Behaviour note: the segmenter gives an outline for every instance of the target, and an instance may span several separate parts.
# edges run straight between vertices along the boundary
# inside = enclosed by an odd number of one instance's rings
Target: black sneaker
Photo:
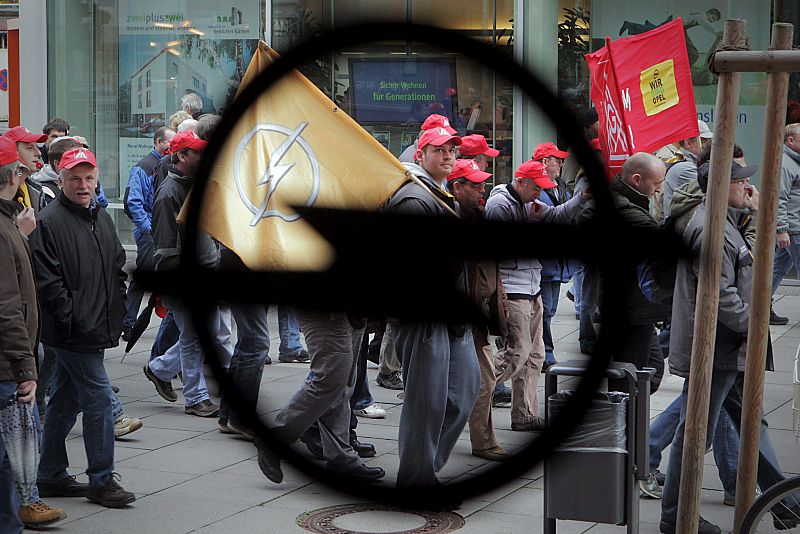
[[[131,331],[131,327],[124,327],[122,331],[121,336],[122,340],[126,342],[130,341]]]
[[[791,507],[788,507],[782,502],[773,507],[771,511],[773,516],[773,525],[775,529],[780,531],[792,529],[796,527],[800,524],[800,505],[796,504]]]
[[[403,382],[400,371],[396,371],[389,374],[378,373],[376,380],[376,383],[380,386],[387,389],[394,390],[402,390],[404,387]]]
[[[310,355],[304,348],[292,354],[286,355],[279,355],[278,361],[282,363],[306,363],[310,362]]]
[[[771,308],[770,313],[770,318],[769,325],[786,325],[789,321],[789,317],[778,316]]]
[[[114,472],[104,486],[91,488],[86,498],[90,501],[96,503],[108,508],[121,508],[134,502],[136,499],[134,494],[125,490],[118,484],[116,480],[120,476]]]
[[[209,400],[207,399],[193,405],[185,407],[185,413],[189,415],[193,415],[201,417],[214,417],[218,415],[219,411],[219,407]],[[230,421],[228,425],[230,428]]]
[[[721,534],[721,529],[717,526],[707,521],[703,518],[699,517],[697,534]],[[676,525],[672,523],[668,523],[662,520],[659,524],[659,529],[662,534],[676,534]]]
[[[161,397],[169,402],[177,402],[177,395],[174,391],[170,382],[159,379],[150,369],[148,364],[145,364],[143,368],[144,373],[148,379],[154,384],[157,392]]]
[[[507,407],[511,405],[512,399],[512,394],[511,389],[506,386],[502,384],[495,388],[492,399],[492,407]]]
[[[75,476],[68,476],[60,480],[54,481],[47,481],[38,480],[37,484],[39,491],[40,497],[83,497],[87,496],[90,490],[89,484],[77,482]]]

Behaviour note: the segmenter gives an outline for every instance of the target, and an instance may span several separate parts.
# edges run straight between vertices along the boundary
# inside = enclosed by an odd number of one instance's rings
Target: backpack
[[[637,278],[639,287],[642,293],[648,301],[657,304],[672,306],[677,270],[678,257],[646,258],[637,264]],[[674,231],[674,221],[668,217],[661,229]]]

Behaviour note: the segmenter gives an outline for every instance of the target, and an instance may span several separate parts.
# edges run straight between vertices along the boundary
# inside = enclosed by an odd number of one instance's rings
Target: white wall
[[[48,122],[47,73],[47,31],[46,0],[25,0],[20,2],[19,15],[19,23],[20,107],[21,124],[33,131],[38,132]]]

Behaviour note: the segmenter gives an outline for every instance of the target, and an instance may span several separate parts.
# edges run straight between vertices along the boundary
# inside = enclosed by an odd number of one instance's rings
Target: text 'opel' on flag
[[[407,179],[405,168],[394,156],[296,69],[280,79],[252,105],[228,135],[223,149],[212,170],[203,200],[199,222],[200,228],[236,253],[248,268],[255,270],[324,270],[334,261],[334,249],[289,206],[304,206],[372,210],[381,206]],[[261,41],[242,81],[240,90],[279,56]]]
[[[613,41],[606,37],[606,46],[586,56],[590,71],[591,81],[590,96],[598,112],[599,124],[599,139],[604,161],[610,177],[618,173],[627,157],[636,152],[653,152],[667,144],[699,134],[690,65],[688,58],[682,19],[678,18],[647,32]]]

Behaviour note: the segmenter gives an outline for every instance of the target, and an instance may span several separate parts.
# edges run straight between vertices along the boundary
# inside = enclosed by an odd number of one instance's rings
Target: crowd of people
[[[603,297],[597,268],[568,258],[512,258],[465,262],[457,273],[437,273],[472,298],[490,320],[480,325],[437,321],[419,322],[279,307],[280,362],[309,363],[309,374],[291,398],[264,422],[286,445],[302,441],[311,456],[342,477],[364,483],[384,478],[384,469],[363,463],[377,451],[357,438],[358,417],[381,418],[387,415],[370,394],[366,361],[378,360],[378,386],[402,391],[397,487],[434,488],[442,484],[437,477],[467,424],[474,457],[501,462],[512,456],[497,440],[491,409],[510,405],[512,432],[540,432],[546,429],[537,394],[542,373],[557,362],[552,323],[564,284],[573,282],[567,296],[574,300],[581,352],[592,355],[601,323],[597,305]],[[65,510],[48,506],[41,497],[85,497],[101,506],[116,508],[133,504],[136,496],[122,488],[114,471],[114,440],[142,428],[142,421],[126,414],[103,366],[104,350],[131,338],[145,292],[123,270],[126,258],[98,179],[98,164],[85,139],[70,135],[67,122],[55,118],[37,135],[17,126],[0,137],[0,253],[5,275],[0,286],[0,318],[4,341],[0,349],[0,394],[4,402],[36,402],[41,414],[41,453],[34,495],[22,501],[10,485],[12,467],[6,459],[0,469],[0,521],[12,532],[47,526],[66,518]],[[572,154],[547,141],[536,146],[530,159],[518,166],[511,181],[487,190],[489,160],[500,155],[480,134],[460,136],[443,115],[431,115],[423,122],[417,141],[399,157],[412,176],[381,208],[389,212],[539,224],[583,224],[592,218],[593,202],[588,180]],[[752,266],[751,256],[759,193],[748,181],[756,172],[737,148],[732,168],[708,431],[728,504],[733,504]],[[185,231],[177,216],[192,188],[204,148],[220,117],[203,113],[200,97],[188,93],[169,125],[154,131],[152,151],[131,169],[124,197],[125,211],[133,222],[137,269],[167,272],[177,267]],[[641,230],[669,227],[696,253],[702,241],[712,131],[699,120],[700,134],[653,153],[633,153],[609,184],[616,209],[624,223]],[[164,401],[178,402],[172,381],[182,381],[186,415],[217,419],[219,432],[253,439],[262,473],[275,484],[283,481],[281,458],[272,445],[256,437],[249,414],[238,413],[224,396],[218,406],[211,400],[203,370],[204,354],[188,310],[178,297],[163,295],[162,302],[169,312],[161,322],[143,373]],[[652,300],[641,289],[635,265],[622,267],[627,329],[610,347],[614,360],[656,370],[650,390],[658,390],[667,357],[672,374],[688,377],[699,261],[695,258],[677,262],[672,306]],[[267,304],[222,303],[209,318],[208,329],[238,394],[254,411],[270,347]],[[639,485],[643,497],[662,499],[661,533],[675,533],[687,388],[651,426],[650,476]],[[800,259],[800,124],[787,125],[778,226],[775,285]],[[246,269],[237,254],[201,232],[197,245],[197,262],[231,272]],[[65,440],[81,412],[88,484],[70,475]],[[783,478],[763,417],[758,485],[764,490]],[[597,113],[590,109],[582,116],[586,135],[597,151]],[[797,509],[785,508],[782,525],[797,526]],[[660,472],[661,452],[672,445],[665,475]],[[719,528],[700,518],[700,533],[719,533]],[[773,324],[789,321],[773,314]],[[7,457],[0,439],[0,457]]]

